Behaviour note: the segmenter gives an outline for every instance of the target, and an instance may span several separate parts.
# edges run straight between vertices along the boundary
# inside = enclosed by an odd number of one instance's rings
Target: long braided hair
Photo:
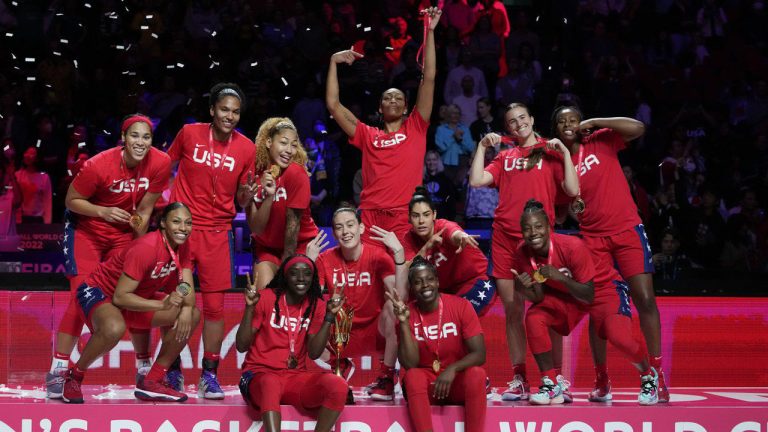
[[[322,298],[322,291],[320,286],[317,268],[312,260],[302,254],[294,254],[284,260],[279,268],[277,273],[267,286],[273,290],[275,294],[274,313],[275,319],[274,321],[275,325],[279,325],[280,319],[280,298],[285,292],[287,284],[286,272],[289,270],[284,267],[294,257],[299,256],[307,258],[312,264],[313,275],[307,295],[310,303],[308,308],[305,311],[299,324],[300,327],[309,317],[309,322],[312,322],[317,304],[317,300]]]

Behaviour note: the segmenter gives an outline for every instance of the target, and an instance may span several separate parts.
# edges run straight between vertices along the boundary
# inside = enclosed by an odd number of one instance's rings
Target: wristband
[[[324,321],[330,323],[330,324],[334,324],[335,322],[335,314],[333,314],[329,312],[327,312],[324,318]]]
[[[394,263],[396,266],[403,265],[407,262],[406,261],[405,258],[402,262],[397,262],[396,259]]]

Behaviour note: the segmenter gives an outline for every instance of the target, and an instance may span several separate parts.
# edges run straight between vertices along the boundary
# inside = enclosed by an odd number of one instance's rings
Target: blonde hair
[[[259,173],[269,169],[273,164],[269,154],[269,149],[267,146],[267,142],[282,130],[287,129],[292,130],[298,134],[297,128],[289,118],[283,117],[273,117],[266,119],[260,126],[255,141],[256,148],[255,171]],[[308,156],[299,139],[299,145],[296,153],[291,160],[300,165],[306,169],[306,165]]]

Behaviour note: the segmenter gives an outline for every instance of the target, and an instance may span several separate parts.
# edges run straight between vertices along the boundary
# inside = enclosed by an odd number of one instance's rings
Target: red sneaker
[[[134,395],[137,399],[145,401],[164,402],[183,402],[187,400],[188,396],[184,393],[175,390],[166,381],[159,381],[149,380],[145,378],[141,382],[137,384]]]
[[[73,369],[69,369],[66,373],[63,388],[62,398],[65,403],[82,404],[84,401],[81,386],[84,376],[85,375],[76,373]]]
[[[595,379],[594,388],[589,394],[588,399],[591,402],[607,402],[612,400],[612,394],[611,392],[612,388],[610,380],[606,377],[602,378],[599,377]]]
[[[395,384],[394,379],[394,373],[387,373],[385,372],[378,376],[376,382],[370,384],[366,387],[366,391],[372,400],[381,401],[390,401],[394,400],[394,388]]]
[[[663,371],[659,369],[658,374],[658,403],[668,403],[670,399],[669,391],[666,385]]]

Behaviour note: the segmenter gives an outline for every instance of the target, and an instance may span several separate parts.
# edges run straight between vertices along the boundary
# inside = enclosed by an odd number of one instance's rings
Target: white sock
[[[53,357],[50,370],[50,373],[54,373],[54,371],[58,368],[66,368],[68,367],[69,359],[61,359],[54,357]]]

